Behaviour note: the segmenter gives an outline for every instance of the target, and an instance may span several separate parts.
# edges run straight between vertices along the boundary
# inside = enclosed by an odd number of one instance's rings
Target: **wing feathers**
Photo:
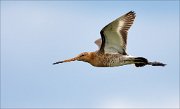
[[[100,49],[102,42],[101,38],[100,38],[96,40],[95,43]]]
[[[127,34],[128,34],[127,32],[132,25],[135,18],[135,13],[132,11],[131,11],[126,14],[118,18],[109,24],[104,27],[101,31],[100,33],[101,35],[102,43],[100,49],[101,52],[105,52],[106,54],[106,52],[110,53],[114,52],[124,54],[125,50],[126,50],[127,40]]]

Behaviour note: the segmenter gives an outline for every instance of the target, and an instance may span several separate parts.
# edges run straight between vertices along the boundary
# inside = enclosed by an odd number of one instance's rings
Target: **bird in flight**
[[[113,21],[104,27],[100,32],[101,38],[95,41],[95,42],[99,48],[97,51],[93,52],[84,52],[73,58],[62,61],[59,61],[52,64],[57,64],[67,62],[76,61],[82,61],[87,62],[96,67],[111,67],[120,66],[124,65],[133,64],[137,67],[142,67],[146,65],[159,66],[163,66],[167,65],[160,62],[155,61],[153,62],[148,61],[146,58],[142,57],[131,56],[127,54],[126,49],[127,41],[127,37],[128,31],[131,26],[132,25],[135,18],[136,17],[135,12],[131,11],[127,13]]]

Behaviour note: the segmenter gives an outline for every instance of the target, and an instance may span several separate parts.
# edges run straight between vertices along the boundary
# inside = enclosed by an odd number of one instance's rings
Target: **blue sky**
[[[111,108],[115,107],[122,108],[179,108],[179,19],[179,1],[73,1],[1,1],[1,106],[4,108],[76,108]],[[131,10],[136,11],[136,18],[133,25],[129,30],[127,51],[130,55],[139,56],[143,56],[152,61],[160,61],[166,63],[167,67],[158,67],[146,66],[141,68],[137,68],[133,65],[109,68],[97,68],[83,62],[78,62],[66,63],[53,66],[53,62],[70,58],[75,56],[82,52],[89,51],[94,51],[98,48],[93,42],[100,37],[99,31],[108,23]]]

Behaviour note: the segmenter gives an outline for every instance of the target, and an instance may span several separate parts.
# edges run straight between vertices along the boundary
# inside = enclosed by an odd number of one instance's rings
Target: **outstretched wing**
[[[109,24],[104,27],[101,31],[101,33],[100,31],[102,43],[99,51],[105,53],[115,53],[126,54],[126,52],[127,36],[128,31],[131,26],[132,25],[135,18],[135,13],[132,11],[131,11],[126,14],[118,18]],[[98,42],[100,42],[99,40]],[[100,45],[99,43],[98,45]]]

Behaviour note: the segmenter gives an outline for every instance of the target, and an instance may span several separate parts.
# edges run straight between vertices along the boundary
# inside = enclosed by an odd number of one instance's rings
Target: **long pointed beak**
[[[74,61],[77,60],[77,57],[69,59],[62,61],[60,61],[53,63],[53,65],[61,63]]]

